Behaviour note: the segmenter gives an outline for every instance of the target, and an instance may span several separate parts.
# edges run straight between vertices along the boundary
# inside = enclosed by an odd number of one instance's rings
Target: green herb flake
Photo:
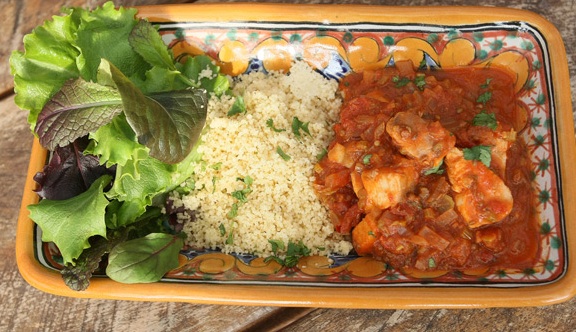
[[[220,236],[224,236],[226,233],[226,229],[224,225],[224,224],[221,223],[219,226],[219,232]]]
[[[430,268],[434,268],[436,267],[436,263],[434,259],[435,258],[429,258],[428,263],[428,267]]]
[[[286,130],[284,129],[280,129],[275,127],[273,121],[273,119],[269,118],[266,122],[267,127],[268,127],[274,131],[275,132],[283,132]]]
[[[425,171],[424,175],[438,174],[440,175],[444,173],[444,169],[442,169],[443,161],[443,159],[438,165]]]
[[[316,159],[319,161],[323,159],[327,154],[328,153],[327,149],[323,148],[321,152],[316,156]]]
[[[492,98],[492,92],[488,91],[483,93],[477,98],[476,102],[480,103],[485,104]]]
[[[292,158],[291,157],[283,151],[281,147],[279,145],[276,150],[276,151],[280,156],[283,160],[288,161]]]
[[[426,86],[425,75],[421,74],[419,75],[417,75],[414,80],[414,84],[416,85],[419,90],[424,90],[425,86]]]
[[[410,79],[406,77],[395,76],[392,78],[392,82],[395,83],[395,87],[398,88],[399,88],[406,86],[409,82],[410,84]]]
[[[480,87],[484,89],[488,88],[490,83],[492,80],[492,78],[487,78],[485,82],[486,83],[483,83]]]
[[[246,113],[246,108],[243,97],[241,96],[237,96],[234,103],[230,109],[227,113],[228,118],[238,114]]]
[[[233,203],[231,208],[229,212],[228,212],[226,216],[228,219],[232,219],[236,217],[237,217],[238,213],[238,203]]]
[[[213,164],[209,166],[211,168],[215,170],[220,170],[222,165],[222,162],[218,162],[218,163]]]
[[[477,160],[482,162],[486,167],[490,167],[491,159],[491,146],[479,145],[471,148],[464,148],[463,153],[464,159],[469,160]]]
[[[234,237],[232,232],[231,231],[228,235],[228,236],[225,243],[228,245],[232,245],[234,242]]]
[[[271,245],[272,251],[275,255],[276,254],[280,251],[286,250],[285,249],[285,245],[283,241],[282,240],[278,240],[270,239],[268,241]]]
[[[362,161],[364,165],[368,165],[369,164],[372,157],[372,154],[368,154],[363,157]]]
[[[300,140],[301,136],[300,130],[301,130],[309,136],[311,136],[311,135],[308,128],[309,124],[309,122],[305,122],[305,123],[298,119],[298,117],[293,117],[292,123],[291,125],[293,134]]]
[[[497,122],[496,117],[494,113],[487,113],[483,110],[482,112],[476,115],[473,119],[473,125],[476,126],[482,126],[487,127],[493,130],[497,129]]]

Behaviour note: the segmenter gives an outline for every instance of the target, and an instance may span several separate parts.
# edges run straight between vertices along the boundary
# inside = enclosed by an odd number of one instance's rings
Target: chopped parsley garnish
[[[484,126],[494,130],[497,128],[497,122],[496,117],[494,113],[487,113],[483,110],[482,112],[476,115],[473,119],[473,125],[476,126]]]
[[[464,159],[469,160],[477,160],[481,162],[488,167],[490,167],[491,159],[491,146],[479,145],[471,148],[464,148],[463,153]]]
[[[323,148],[321,152],[316,156],[316,159],[319,161],[323,159],[327,154],[328,153],[327,149]]]
[[[277,132],[282,132],[286,130],[284,129],[280,129],[275,127],[273,121],[273,119],[269,118],[266,122],[267,127],[268,127],[274,131]]]
[[[438,165],[425,171],[424,175],[438,174],[442,174],[444,173],[444,169],[442,169],[443,161],[443,159]]]
[[[230,196],[234,197],[238,202],[233,203],[230,211],[228,212],[227,217],[229,219],[235,218],[238,214],[238,209],[240,205],[247,202],[247,195],[252,192],[251,186],[254,180],[249,176],[243,177],[245,178],[238,177],[237,180],[245,183],[245,188],[238,190],[233,191]]]
[[[221,236],[224,236],[226,233],[226,229],[224,225],[224,224],[221,223],[219,226],[219,232]]]
[[[419,75],[417,75],[414,80],[415,85],[421,90],[424,90],[425,84],[426,86],[425,75],[421,74]]]
[[[280,157],[286,161],[288,161],[292,158],[289,155],[284,152],[280,146],[277,146],[276,152],[280,155]]]
[[[483,93],[477,98],[476,102],[480,103],[485,104],[492,98],[492,92],[488,91]]]
[[[394,82],[396,87],[399,88],[406,86],[409,82],[410,84],[410,79],[406,77],[403,77],[395,76],[392,78],[392,82]]]
[[[292,267],[296,266],[298,262],[301,257],[309,256],[311,254],[311,250],[300,240],[297,244],[289,240],[287,248],[282,240],[271,240],[267,241],[271,244],[272,248],[273,255],[265,258],[265,262],[273,260],[284,266],[288,267]],[[280,256],[284,250],[286,248],[285,258],[281,258]]]
[[[362,161],[364,165],[368,165],[369,164],[372,157],[372,154],[368,154],[363,157]]]
[[[424,90],[425,84],[426,86],[425,75],[423,74],[418,74],[414,79],[413,81],[407,77],[394,76],[391,81],[394,83],[396,88],[401,88],[406,86],[407,85],[411,82],[413,82],[416,87],[420,90]]]
[[[232,219],[236,217],[237,217],[238,213],[238,203],[233,203],[231,208],[229,212],[228,212],[226,216],[228,219]]]
[[[309,124],[309,122],[305,122],[305,123],[299,120],[298,117],[293,117],[292,123],[291,125],[293,134],[298,138],[300,139],[301,137],[300,129],[301,130],[309,136],[311,136],[311,135],[308,128]]]
[[[221,166],[222,166],[222,162],[218,162],[218,163],[213,164],[209,166],[211,168],[215,170],[220,170]]]
[[[228,118],[237,114],[246,113],[246,108],[243,97],[241,96],[237,96],[234,103],[230,109],[227,113]]]
[[[434,259],[435,258],[429,258],[428,263],[428,267],[430,268],[434,268],[436,267],[436,263]]]
[[[480,87],[485,89],[488,88],[489,85],[492,80],[492,78],[487,78],[484,84],[483,83]]]

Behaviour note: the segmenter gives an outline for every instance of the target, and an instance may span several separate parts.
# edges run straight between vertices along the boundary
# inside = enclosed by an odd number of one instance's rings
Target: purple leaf
[[[42,172],[38,172],[33,179],[40,185],[36,191],[41,198],[55,200],[62,200],[70,198],[82,193],[87,190],[94,181],[105,174],[109,174],[114,175],[114,169],[100,165],[98,158],[92,155],[84,155],[82,152],[86,145],[85,140],[81,139],[64,147],[57,147],[54,152],[49,163],[44,167]]]

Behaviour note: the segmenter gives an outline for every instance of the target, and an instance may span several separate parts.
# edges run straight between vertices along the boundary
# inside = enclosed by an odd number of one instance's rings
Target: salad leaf
[[[64,146],[78,138],[86,135],[111,121],[113,117],[122,112],[122,100],[117,90],[107,86],[85,81],[82,79],[68,80],[60,90],[44,107],[38,116],[35,130],[38,135],[41,144],[52,151],[58,146]]]
[[[126,120],[125,115],[122,113],[114,118],[111,122],[99,128],[94,132],[90,133],[91,144],[87,147],[85,151],[98,157],[101,164],[105,164],[109,167],[116,165],[124,166],[129,160],[136,156],[147,154],[147,148],[136,141],[136,135]]]
[[[220,68],[215,64],[211,58],[205,55],[200,55],[193,57],[188,57],[182,66],[177,69],[187,77],[190,78],[193,82],[197,82],[195,86],[198,88],[202,88],[212,93],[217,96],[219,96],[229,91],[230,83],[225,75],[220,75]]]
[[[152,67],[140,54],[134,51],[129,41],[130,34],[139,21],[136,17],[137,9],[120,7],[116,9],[114,4],[110,1],[92,11],[77,8],[71,9],[79,18],[78,28],[74,45],[81,51],[77,61],[81,77],[88,81],[93,81],[97,79],[97,74],[101,59],[105,59],[111,63],[127,76],[143,77],[144,72]]]
[[[79,71],[75,63],[80,51],[72,44],[77,27],[71,16],[55,16],[52,21],[47,21],[41,26],[36,27],[31,34],[26,35],[23,40],[25,52],[17,51],[12,52],[10,59],[10,69],[14,79],[15,103],[22,109],[29,110],[28,121],[32,130],[36,127],[36,118],[46,103],[60,88],[65,82],[79,76]]]
[[[114,243],[120,241],[120,239],[115,240],[114,242],[102,237],[96,237],[91,240],[91,245],[89,249],[83,251],[81,255],[76,259],[75,264],[66,264],[64,268],[61,272],[63,280],[68,287],[74,290],[79,291],[85,290],[89,286],[90,280],[93,274],[99,267],[102,260],[102,256],[109,252]]]
[[[27,206],[30,213],[30,218],[37,223],[42,230],[42,241],[55,243],[62,255],[65,264],[74,264],[74,260],[78,258],[83,250],[90,247],[89,238],[98,235],[106,237],[105,211],[108,201],[104,195],[103,189],[111,180],[111,176],[105,175],[95,181],[89,189],[81,194],[66,200],[42,200],[37,204]]]
[[[208,98],[205,90],[182,90],[155,94],[149,97],[145,95],[118,69],[110,63],[110,74],[117,86],[122,98],[126,119],[137,135],[138,142],[150,148],[150,155],[166,163],[177,163],[186,157],[191,151],[198,138],[205,123],[206,117]]]
[[[81,140],[76,140],[75,142],[65,147],[60,147],[55,150],[49,163],[44,167],[42,172],[38,172],[33,179],[40,185],[36,191],[41,198],[53,200],[63,200],[71,198],[85,192],[97,179],[106,174],[113,175],[116,169],[112,168],[107,168],[100,165],[98,158],[92,155],[87,155],[82,152],[85,145]]]
[[[110,253],[106,273],[110,278],[116,281],[126,283],[139,283],[154,282],[160,280],[165,273],[179,266],[178,256],[179,252],[183,245],[183,241],[180,237],[173,235],[161,233],[152,233],[144,237],[121,243],[113,248]]]
[[[157,31],[150,23],[141,19],[131,31],[128,37],[128,40],[131,47],[150,64],[161,68],[165,68],[173,70],[176,70],[172,55],[169,52]]]

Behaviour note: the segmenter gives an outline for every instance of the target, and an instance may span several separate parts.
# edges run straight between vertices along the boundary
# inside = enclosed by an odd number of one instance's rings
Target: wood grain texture
[[[16,222],[32,138],[25,120],[26,114],[17,109],[10,94],[12,79],[9,73],[8,58],[12,50],[21,48],[22,37],[43,21],[58,13],[61,6],[96,6],[105,2],[100,0],[0,0],[0,18],[3,23],[0,41],[0,150],[0,255],[5,258],[0,263],[0,331],[243,331],[271,330],[296,331],[562,331],[572,331],[576,325],[576,300],[553,306],[531,308],[446,310],[376,310],[292,309],[268,307],[226,306],[199,305],[182,303],[161,303],[63,298],[41,292],[31,287],[20,277],[15,263],[14,246]],[[505,6],[530,10],[540,14],[555,24],[562,35],[567,49],[573,101],[576,89],[576,3],[571,0],[483,0],[405,0],[382,1],[370,0],[298,0],[294,1],[258,1],[263,2],[305,3],[356,3],[382,5],[470,5]],[[148,0],[118,0],[116,5],[135,5],[186,2],[192,1]],[[206,0],[197,2],[235,2]]]

